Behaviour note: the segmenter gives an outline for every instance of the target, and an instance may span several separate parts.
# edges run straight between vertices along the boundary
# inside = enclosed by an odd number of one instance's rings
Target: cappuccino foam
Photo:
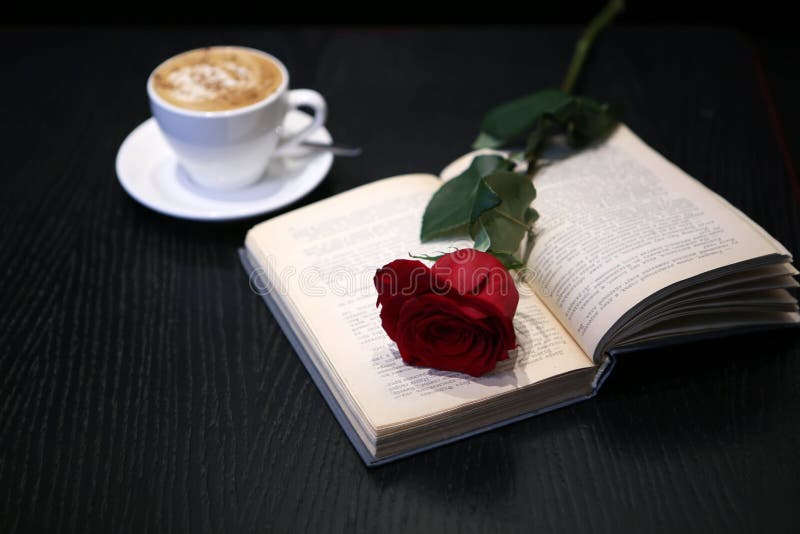
[[[153,88],[160,97],[173,105],[191,110],[208,111],[218,111],[234,109],[254,104],[266,98],[279,88],[283,80],[282,72],[276,63],[263,55],[246,49],[234,47],[211,47],[186,52],[169,59],[157,68],[153,76]]]

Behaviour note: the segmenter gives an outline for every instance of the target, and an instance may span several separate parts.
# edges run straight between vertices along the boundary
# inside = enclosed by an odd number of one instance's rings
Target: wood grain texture
[[[143,86],[151,68],[173,53],[209,43],[243,44],[272,51],[290,67],[293,87],[313,87],[327,96],[331,131],[338,141],[364,146],[362,158],[337,160],[329,177],[304,203],[380,177],[415,171],[437,171],[468,148],[483,112],[493,103],[559,82],[578,30],[525,28],[422,31],[207,29],[5,29],[0,37],[6,56],[0,110],[0,177],[0,532],[216,532],[353,531],[530,532],[534,531],[791,532],[800,491],[800,343],[795,332],[770,333],[648,352],[624,360],[596,399],[374,470],[365,469],[259,297],[249,290],[235,253],[252,221],[233,224],[186,223],[156,215],[129,199],[114,178],[114,156],[126,134],[149,115]],[[600,42],[585,75],[584,92],[626,104],[625,121],[651,145],[738,206],[796,253],[800,250],[798,209],[754,73],[752,52],[737,34],[720,29],[618,29]]]

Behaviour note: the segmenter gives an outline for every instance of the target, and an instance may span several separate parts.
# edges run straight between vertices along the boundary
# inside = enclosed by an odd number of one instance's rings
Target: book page
[[[537,292],[588,354],[594,355],[602,337],[623,314],[647,297],[670,285],[718,268],[772,254],[790,255],[781,245],[730,204],[651,149],[624,126],[620,126],[607,142],[546,166],[534,179],[539,195],[534,205],[541,215],[537,225],[537,240],[530,259],[528,277]]]
[[[269,290],[280,292],[326,359],[322,363],[352,396],[352,400],[375,428],[397,425],[515,390],[565,372],[592,367],[591,361],[532,291],[524,285],[515,322],[519,348],[494,371],[480,378],[473,378],[462,374],[408,366],[403,363],[394,344],[383,331],[375,304],[377,296],[372,280],[376,269],[397,258],[408,258],[410,254],[433,253],[451,246],[453,242],[421,244],[418,237],[422,213],[431,195],[442,182],[432,175],[410,175],[378,181],[259,224],[248,233],[246,246],[277,286]]]

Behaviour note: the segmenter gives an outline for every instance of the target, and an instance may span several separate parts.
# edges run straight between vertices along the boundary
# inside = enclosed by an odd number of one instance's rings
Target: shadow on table
[[[800,372],[796,329],[744,335],[627,355],[620,359],[616,368],[596,399],[575,407],[587,428],[598,461],[609,462],[622,468],[639,469],[643,466],[680,464],[684,469],[706,469],[716,462],[747,463],[764,449],[781,455],[788,443],[776,437],[800,423],[800,416],[795,409],[798,396],[796,378]]]

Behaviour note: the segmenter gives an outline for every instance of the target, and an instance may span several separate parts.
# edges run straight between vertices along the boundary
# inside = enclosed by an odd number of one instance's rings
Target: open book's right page
[[[537,227],[537,240],[529,262],[529,277],[539,295],[589,355],[595,354],[602,337],[630,309],[647,297],[666,287],[709,271],[743,261],[774,254],[789,256],[788,251],[738,210],[649,147],[627,128],[621,125],[607,141],[545,167],[534,179],[539,195],[534,205],[541,214]]]

